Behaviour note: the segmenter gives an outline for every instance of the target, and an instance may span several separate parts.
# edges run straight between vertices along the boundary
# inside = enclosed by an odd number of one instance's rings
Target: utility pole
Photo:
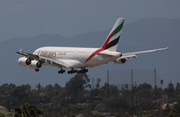
[[[157,91],[156,78],[156,69],[154,69],[154,73],[155,83],[155,100],[157,108],[157,112],[158,112],[158,108],[157,97]],[[158,116],[158,113],[156,113],[156,116]]]
[[[108,88],[107,86],[108,92],[108,101],[107,106],[109,111],[110,104],[109,95],[109,70],[107,70],[107,78]]]
[[[134,94],[133,89],[133,70],[131,70],[131,79],[132,89],[131,93],[132,99],[132,109],[134,107],[133,100],[133,92]]]
[[[93,87],[92,87],[94,91],[94,78],[92,78],[92,83]]]

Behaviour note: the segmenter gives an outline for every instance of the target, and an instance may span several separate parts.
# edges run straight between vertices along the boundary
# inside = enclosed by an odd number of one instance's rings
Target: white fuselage
[[[45,57],[62,61],[68,63],[69,67],[72,68],[84,68],[98,66],[104,64],[105,64],[114,60],[120,57],[120,53],[118,52],[112,52],[117,54],[117,56],[109,56],[98,54],[91,55],[100,48],[87,48],[69,47],[42,47],[37,49],[36,49],[33,54],[37,55],[41,57]],[[48,62],[43,63],[43,65],[45,65],[56,66]],[[110,52],[112,51],[107,51]]]

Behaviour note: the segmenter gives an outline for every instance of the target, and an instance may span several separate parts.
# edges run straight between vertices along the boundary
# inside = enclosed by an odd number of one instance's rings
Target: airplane
[[[45,47],[41,47],[37,49],[32,53],[25,52],[21,49],[17,51],[17,53],[24,56],[18,59],[18,62],[20,66],[28,66],[32,69],[34,69],[37,73],[39,70],[43,65],[48,66],[52,66],[57,67],[60,69],[57,73],[61,74],[65,73],[65,72],[64,68],[68,68],[71,69],[67,72],[68,74],[79,73],[84,73],[88,72],[88,68],[92,68],[93,67],[98,66],[109,63],[109,62],[113,62],[116,64],[122,64],[126,62],[130,57],[137,58],[137,54],[140,54],[152,52],[163,50],[168,50],[168,47],[164,48],[155,49],[142,51],[135,52],[125,53],[118,52],[116,51],[121,34],[123,26],[125,19],[123,18],[118,18],[113,27],[102,46],[99,48],[92,48],[72,47],[51,47],[53,46]]]

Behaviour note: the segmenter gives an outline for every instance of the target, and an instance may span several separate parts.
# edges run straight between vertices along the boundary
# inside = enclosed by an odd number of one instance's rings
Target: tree
[[[144,84],[140,84],[137,88],[135,94],[135,95],[138,99],[143,98],[150,98],[151,97],[152,99],[153,90],[151,85],[146,83],[142,83]]]
[[[37,86],[38,90],[42,89],[41,88],[41,86],[40,81]]]
[[[117,96],[119,97],[115,98],[115,107],[118,108],[123,109],[121,110],[126,110],[130,108],[130,100],[125,96]]]
[[[125,84],[125,88],[128,89],[128,84]]]
[[[177,112],[179,115],[179,117],[180,117],[180,94],[179,94],[175,100],[176,104],[175,103],[174,107],[177,111]]]
[[[54,88],[51,84],[50,84],[46,86],[44,90],[44,92],[46,96],[44,98],[45,101],[49,103],[52,101],[53,94]]]
[[[176,90],[175,88],[176,92],[176,96],[178,96],[180,93],[180,83],[178,81],[176,84]]]
[[[76,102],[77,103],[82,101],[83,99],[82,100],[83,96],[83,93],[82,93],[85,89],[90,88],[89,86],[90,79],[89,79],[87,74],[76,74],[73,78],[72,77],[68,83],[67,81],[65,88],[66,92],[65,96],[66,95],[71,97],[71,102],[74,103]]]
[[[161,87],[161,89],[164,82],[163,80],[160,80]]]
[[[102,79],[98,78],[96,80],[97,83],[95,84],[97,89],[101,86],[100,85],[101,80]]]
[[[96,105],[95,109],[99,111],[101,111],[106,108],[105,104],[101,103],[100,103]]]
[[[43,112],[38,108],[34,105],[31,105],[27,103],[23,104],[22,106],[18,107],[15,108],[15,113],[14,117],[43,117]]]
[[[5,114],[0,113],[0,117],[5,117]]]
[[[25,85],[18,86],[14,88],[13,89],[11,93],[12,96],[16,99],[17,99],[18,102],[15,102],[18,104],[19,102],[19,104],[27,102],[25,101],[30,101],[31,100],[30,96],[31,92],[31,86],[27,84]]]
[[[161,96],[165,94],[165,91],[161,88],[157,88],[157,98],[159,99],[163,97]]]
[[[165,88],[165,90],[169,97],[172,98],[174,94],[174,86],[171,82],[169,83],[167,88]]]
[[[180,116],[178,112],[175,108],[172,108],[170,112],[166,117],[179,117]]]

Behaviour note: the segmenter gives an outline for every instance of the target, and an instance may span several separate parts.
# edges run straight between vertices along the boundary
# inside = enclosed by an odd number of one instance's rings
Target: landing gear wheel
[[[65,70],[62,69],[57,72],[60,74],[66,73],[65,72]]]
[[[84,69],[86,68],[80,70],[77,72],[83,74],[88,72],[88,69]]]
[[[39,69],[35,69],[35,72],[39,72]]]
[[[68,74],[72,74],[77,72],[78,71],[73,69],[69,71],[68,70]]]
[[[70,71],[68,71],[68,74],[72,74],[72,72]]]

